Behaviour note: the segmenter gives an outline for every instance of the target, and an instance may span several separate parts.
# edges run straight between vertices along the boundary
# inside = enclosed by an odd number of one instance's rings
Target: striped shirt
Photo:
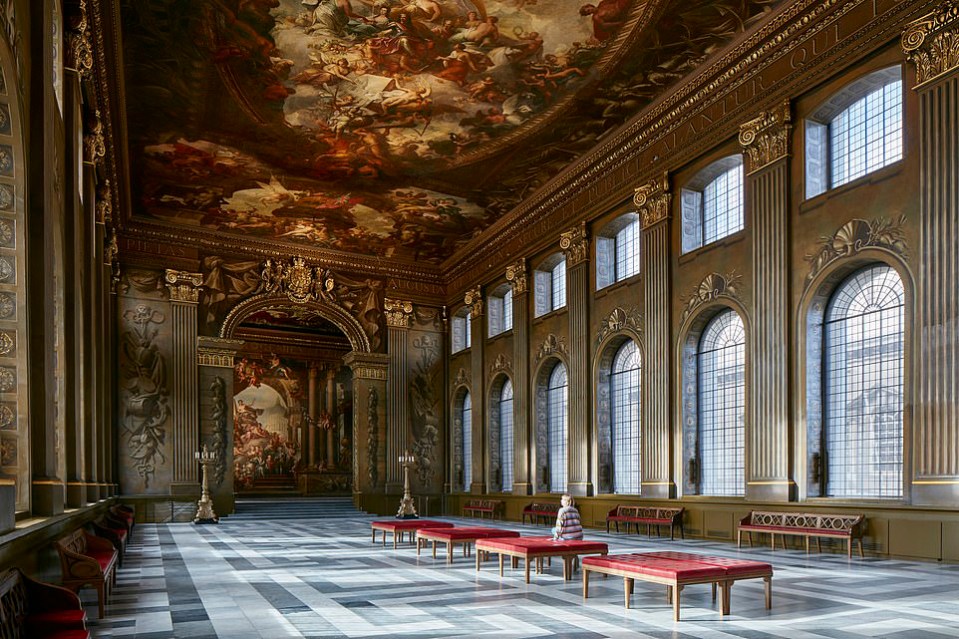
[[[578,540],[583,539],[583,531],[578,510],[573,506],[567,506],[561,508],[558,512],[556,525],[553,530],[555,537],[562,540]]]

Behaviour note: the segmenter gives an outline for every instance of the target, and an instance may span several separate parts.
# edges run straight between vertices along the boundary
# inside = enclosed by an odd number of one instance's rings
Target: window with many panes
[[[641,451],[640,447],[641,427],[641,357],[635,342],[629,340],[621,346],[614,357],[610,377],[611,443],[613,462],[613,492],[621,494],[641,494]]]
[[[513,434],[514,419],[513,414],[513,387],[511,381],[507,379],[504,383],[500,393],[498,409],[499,413],[500,433],[501,485],[501,492],[511,492],[514,478],[514,468],[513,457],[514,453]]]
[[[566,491],[567,485],[567,451],[568,429],[568,390],[567,371],[565,365],[561,363],[557,363],[551,373],[547,384],[547,426],[549,481],[549,491],[553,493],[562,493]]]
[[[745,330],[740,316],[732,310],[726,310],[714,317],[706,326],[701,336],[697,355],[698,381],[699,451],[701,463],[701,493],[706,495],[733,496],[744,494],[744,433],[745,411]]]
[[[463,459],[463,489],[469,491],[472,481],[472,433],[471,410],[471,395],[467,392],[464,397],[461,412]]]
[[[823,326],[824,408],[824,448],[826,455],[826,494],[833,497],[866,498],[897,498],[902,497],[904,304],[903,284],[896,270],[886,265],[876,264],[857,271],[839,285],[829,302]]]
[[[488,303],[488,336],[493,337],[508,331],[512,329],[513,321],[512,298],[512,290],[510,286],[504,284],[498,288],[489,296]]]
[[[810,198],[852,181],[902,159],[903,153],[902,131],[903,113],[901,68],[897,66],[875,72],[850,84],[831,98],[805,122],[806,197]]]
[[[455,353],[471,347],[471,319],[468,307],[464,307],[453,316],[451,326],[451,351]]]
[[[566,260],[560,252],[546,259],[534,273],[535,295],[535,316],[538,317],[566,306]]]
[[[617,218],[601,230],[597,236],[596,245],[596,286],[598,290],[638,274],[640,270],[640,227],[637,213],[627,213]]]
[[[714,162],[698,173],[681,191],[682,227],[682,244],[684,254],[741,231],[744,227],[743,182],[742,156],[737,154]]]

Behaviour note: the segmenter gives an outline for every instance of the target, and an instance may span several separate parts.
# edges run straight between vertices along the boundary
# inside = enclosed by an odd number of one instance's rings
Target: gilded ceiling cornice
[[[486,263],[495,262],[506,246],[539,220],[566,212],[576,197],[588,192],[605,175],[628,163],[702,113],[707,107],[720,103],[740,87],[754,81],[759,74],[819,34],[831,28],[839,18],[852,12],[878,6],[869,0],[800,0],[786,7],[689,82],[681,85],[659,102],[646,109],[554,178],[541,189],[444,262],[451,292],[488,278]],[[914,3],[900,3],[868,21],[855,35],[842,40],[842,45],[795,68],[791,74],[776,79],[772,86],[763,87],[762,95],[747,105],[739,105],[705,128],[697,144],[676,148],[669,158],[654,157],[637,171],[634,181],[613,189],[597,189],[602,195],[584,207],[577,207],[576,215],[550,222],[566,224],[599,212],[595,209],[599,204],[627,198],[635,184],[647,181],[667,168],[675,168],[706,148],[708,143],[717,143],[736,134],[747,110],[761,106],[771,107],[788,96],[783,94],[813,85],[849,55],[861,55],[864,47],[877,46],[900,32],[905,17],[922,13],[938,3],[929,1]],[[529,247],[532,252],[555,240],[545,236]]]
[[[88,4],[84,2],[89,28],[93,59],[93,85],[95,89],[96,105],[103,116],[96,114],[101,127],[100,134],[106,151],[100,159],[102,163],[98,177],[116,185],[129,184],[119,179],[118,152],[125,159],[125,137],[117,136],[113,123],[122,113],[115,111],[115,103],[122,112],[122,99],[114,99],[120,92],[119,78],[123,67],[117,46],[107,47],[108,40],[115,45],[121,41],[117,27],[107,33],[107,24],[116,26],[118,18],[118,0],[88,0]],[[104,190],[103,195],[111,199],[108,209],[115,212],[126,210],[121,205],[119,188]],[[114,225],[123,226],[123,215],[115,215],[108,221]],[[108,58],[108,48],[113,53],[112,58]]]

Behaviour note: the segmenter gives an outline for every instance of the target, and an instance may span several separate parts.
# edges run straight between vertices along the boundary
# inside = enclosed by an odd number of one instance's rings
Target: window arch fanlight
[[[489,427],[490,472],[491,488],[505,493],[512,491],[514,476],[514,434],[513,389],[511,380],[503,374],[495,379],[490,388]]]
[[[472,483],[472,430],[471,407],[471,397],[468,391],[464,394],[460,412],[460,420],[462,431],[461,439],[462,443],[463,473],[463,490],[468,492]]]
[[[744,228],[743,183],[743,163],[741,154],[736,154],[713,162],[702,170],[688,182],[681,192],[682,224],[682,252],[687,253],[738,232]]]
[[[467,349],[471,347],[471,317],[468,306],[464,306],[453,315],[451,330],[451,352],[454,353]]]
[[[901,65],[874,72],[850,84],[834,95],[805,121],[805,155],[806,197],[811,198],[900,160],[903,153],[902,133],[903,109]]]
[[[903,378],[904,338],[904,285],[897,271],[889,265],[879,263],[866,266],[854,272],[839,284],[829,299],[822,325],[822,407],[823,417],[821,462],[825,477],[823,495],[832,497],[853,498],[901,498],[903,494]]]
[[[494,290],[489,296],[487,308],[488,314],[488,336],[493,337],[512,330],[513,324],[512,289],[509,284],[502,284]]]
[[[744,472],[745,404],[745,330],[741,316],[730,308],[720,312],[707,323],[700,337],[696,354],[697,373],[698,451],[701,495],[739,496],[744,494],[745,480]]]
[[[547,397],[547,430],[548,452],[548,491],[554,493],[564,493],[567,488],[567,453],[568,431],[568,378],[566,366],[562,362],[558,362],[551,371],[546,389]]]
[[[566,265],[565,256],[561,253],[555,253],[543,261],[534,273],[535,295],[535,316],[538,317],[566,306]]]
[[[640,353],[635,341],[627,340],[618,350],[613,359],[610,376],[611,447],[613,476],[612,487],[614,493],[623,494],[641,494],[641,380],[642,366]]]
[[[596,288],[599,290],[638,274],[640,270],[640,228],[638,216],[634,211],[620,216],[608,224],[597,234],[596,245]]]

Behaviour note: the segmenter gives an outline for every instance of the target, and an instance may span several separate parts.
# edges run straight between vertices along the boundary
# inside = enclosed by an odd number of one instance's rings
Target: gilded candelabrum
[[[209,469],[216,463],[216,456],[214,452],[209,450],[206,444],[204,444],[202,450],[195,453],[195,457],[202,467],[202,488],[201,497],[198,502],[198,510],[193,522],[199,524],[218,523],[218,518],[215,513],[213,507],[213,502],[210,496],[208,478]]]
[[[408,450],[398,457],[398,462],[402,465],[404,472],[404,494],[399,507],[396,517],[406,519],[419,518],[410,491],[409,468],[415,464],[415,457]]]

